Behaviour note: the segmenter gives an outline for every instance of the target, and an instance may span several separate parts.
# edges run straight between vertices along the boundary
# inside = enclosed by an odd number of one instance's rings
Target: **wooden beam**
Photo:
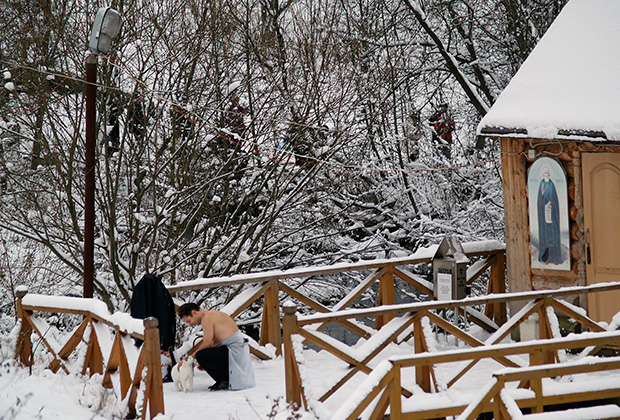
[[[467,284],[470,285],[476,280],[490,267],[494,264],[497,258],[497,254],[490,256],[488,256],[480,261],[476,261],[475,265],[469,267],[467,274]],[[476,272],[469,272],[475,268]]]
[[[423,310],[437,310],[447,308],[463,307],[464,305],[473,306],[484,304],[500,302],[510,302],[538,300],[547,297],[559,298],[565,296],[572,296],[587,293],[603,292],[610,290],[620,290],[620,282],[614,283],[606,283],[583,287],[576,287],[564,289],[543,291],[536,291],[500,294],[491,296],[484,296],[467,298],[466,302],[460,300],[438,301],[422,302],[394,305],[391,307],[385,307],[362,309],[357,309],[344,312],[335,312],[323,314],[316,314],[300,317],[297,322],[300,326],[314,323],[333,322],[345,319],[355,319],[390,314],[398,314]]]
[[[279,281],[279,288],[285,293],[318,312],[325,313],[333,312],[331,309],[313,300],[287,285]],[[357,325],[347,320],[340,320],[338,323],[361,337],[366,339],[370,337],[370,333]],[[319,331],[327,325],[328,324],[322,324],[317,330]]]
[[[277,356],[282,353],[282,343],[280,321],[280,315],[278,289],[278,283],[276,279],[269,281],[269,286],[264,295],[263,315],[261,325],[260,344],[263,345],[270,343],[275,347]]]
[[[346,420],[357,420],[369,404],[383,391],[382,395],[374,409],[371,418],[378,418],[382,419],[387,407],[389,400],[389,384],[393,378],[393,369],[390,369],[366,395],[362,400],[359,405],[349,412]]]
[[[466,343],[473,347],[485,346],[485,343],[468,334],[457,327],[431,312],[428,311],[424,314],[436,325],[441,328],[452,334]],[[448,389],[454,385],[454,384],[472,368],[473,368],[478,361],[473,361],[469,364],[452,378],[447,384]],[[494,359],[505,366],[512,367],[518,367],[520,366],[503,356],[500,356]]]
[[[32,328],[31,324],[28,320],[28,318],[32,313],[24,309],[22,302],[23,297],[28,293],[27,290],[16,290],[17,301],[16,310],[18,319],[20,320],[20,328],[17,339],[14,358],[20,362],[23,366],[31,366],[32,346],[31,340]]]
[[[128,402],[128,411],[126,415],[126,419],[135,419],[137,415],[135,404],[136,405],[138,392],[142,378],[142,372],[144,368],[145,362],[146,353],[144,344],[142,346],[138,358],[135,369],[130,390],[130,394]]]
[[[523,154],[526,140],[517,138],[500,138],[502,170],[502,183],[504,202],[506,247],[509,251],[507,258],[507,265],[509,288],[512,292],[528,291],[532,290],[530,270],[529,233],[529,212],[527,198],[527,183],[526,160]],[[510,303],[512,313],[516,313],[524,306],[523,302],[515,301]]]
[[[103,381],[103,386],[106,388],[113,388],[111,376],[112,373],[119,371],[120,386],[121,392],[121,399],[124,399],[131,385],[131,376],[127,359],[122,341],[121,331],[117,330],[115,336],[108,360],[108,363],[105,369]]]
[[[260,348],[256,348],[254,345],[250,344],[249,347],[250,353],[256,357],[261,360],[270,360],[273,358],[272,357],[262,351]]]
[[[555,310],[563,313],[574,320],[585,326],[589,330],[593,332],[603,332],[607,330],[602,326],[587,316],[579,313],[568,306],[564,303],[554,298],[550,303],[550,304]]]
[[[301,402],[302,386],[300,378],[292,340],[292,336],[298,333],[298,328],[296,324],[296,306],[284,306],[283,311],[283,323],[284,341],[283,345],[284,349],[285,377],[286,402],[297,408],[301,407]]]
[[[399,366],[393,366],[393,376],[392,380],[388,386],[390,398],[389,397],[390,405],[390,420],[402,420],[402,412],[401,395],[402,391],[401,386],[401,370]]]
[[[378,300],[378,306],[385,305],[395,305],[394,277],[392,267],[386,267],[386,268],[380,278],[380,282]],[[375,317],[375,329],[379,330],[384,325],[394,318],[393,314],[383,314]]]
[[[434,292],[432,283],[420,278],[407,270],[397,267],[393,267],[394,274],[418,290],[427,295],[434,298]]]
[[[370,274],[351,291],[340,301],[333,306],[332,311],[339,311],[349,306],[365,291],[378,279],[385,273],[385,267]]]
[[[74,351],[78,344],[82,341],[84,332],[88,324],[88,319],[84,318],[83,322],[81,323],[72,335],[59,352],[58,355],[61,360],[67,360],[68,356]],[[50,369],[55,373],[56,373],[61,364],[60,360],[56,359],[50,363]]]
[[[290,270],[276,270],[256,273],[240,274],[225,277],[203,278],[178,283],[167,287],[169,293],[177,293],[182,291],[197,290],[243,284],[259,283],[274,279],[278,280],[298,278],[305,278],[338,273],[369,270],[378,270],[383,268],[387,265],[396,266],[404,266],[431,262],[436,251],[436,245],[426,248],[420,249],[410,256],[343,264],[337,264],[326,266],[303,268],[297,268]],[[462,243],[466,256],[472,257],[486,256],[505,251],[506,247],[500,242],[496,241],[489,246],[489,241]]]
[[[112,328],[117,328],[119,326],[107,319],[95,313],[91,312],[87,310],[81,310],[66,308],[49,306],[23,305],[24,309],[31,312],[36,311],[68,314],[75,315],[80,315],[84,317],[87,317],[95,321],[100,322]],[[126,334],[138,339],[142,340],[145,338],[142,334],[132,331],[122,331]],[[74,298],[77,299],[83,299],[81,298]]]
[[[503,387],[503,382],[495,377],[495,380],[483,395],[467,407],[467,412],[460,416],[458,420],[475,420],[482,413],[484,406],[489,404],[493,398],[497,396]]]
[[[390,335],[384,339],[381,345],[375,347],[371,352],[364,356],[363,360],[354,363],[350,363],[351,366],[348,372],[342,377],[326,392],[318,400],[322,402],[328,398],[357,373],[362,368],[359,366],[367,366],[369,371],[371,370],[368,366],[368,363],[378,355],[383,350],[384,350],[387,343],[395,341],[398,336],[410,325],[414,322],[415,317],[412,315],[405,315],[405,317],[409,317],[411,320],[403,322],[400,326],[390,333]],[[330,346],[335,352],[331,352],[338,357],[343,354],[341,351]],[[406,397],[410,397],[412,393],[403,387],[402,392]],[[321,346],[316,341],[315,344]],[[362,369],[366,374],[368,372]],[[302,328],[301,331],[305,331]],[[326,343],[323,340],[322,343]]]
[[[506,292],[506,253],[499,253],[494,256],[489,279],[489,294],[502,294]],[[498,325],[502,325],[507,322],[507,313],[506,302],[495,302],[485,307],[485,309],[491,309],[489,314],[485,311],[486,316],[495,321]]]
[[[69,370],[67,368],[61,360],[44,336],[45,333],[41,331],[33,321],[31,317],[26,318],[27,321],[35,331],[40,338],[41,342],[43,343],[54,358],[54,361],[58,362],[65,372],[67,374],[69,374]],[[45,326],[48,324],[44,322]]]
[[[384,420],[386,411],[390,404],[391,388],[389,383],[379,398],[368,419],[369,420]]]
[[[605,343],[612,344],[616,344],[620,343],[620,332],[607,332],[605,333],[589,334],[585,337],[565,337],[557,339],[544,340],[540,340],[510,344],[497,344],[463,349],[458,352],[451,351],[443,352],[435,352],[431,354],[418,354],[405,358],[391,359],[394,364],[398,364],[404,367],[411,367],[427,365],[432,365],[462,361],[521,354],[528,354],[534,351],[545,351],[561,349],[570,349],[581,348]]]
[[[151,317],[144,319],[145,333],[145,340],[143,345],[146,346],[145,359],[145,366],[147,369],[147,386],[145,390],[145,401],[143,407],[142,417],[145,418],[146,404],[148,400],[150,418],[153,419],[159,414],[164,414],[163,386],[161,368],[160,343],[159,338],[158,321],[156,318]]]
[[[428,346],[426,345],[426,341],[423,330],[420,317],[416,316],[414,320],[414,353],[424,353],[428,351]],[[416,383],[424,392],[431,392],[430,366],[416,366],[415,369]]]
[[[90,329],[90,333],[86,355],[83,366],[82,371],[82,375],[85,375],[87,370],[89,371],[89,376],[96,374],[94,373],[103,374],[103,357],[98,341],[95,329],[93,323],[94,322],[89,316]]]
[[[357,367],[365,373],[370,373],[371,369],[367,366],[359,361],[340,349],[330,344],[319,337],[312,332],[299,327],[298,333],[316,345],[331,353],[340,359],[344,361],[349,364]]]
[[[484,329],[488,332],[493,333],[499,329],[499,325],[497,324],[491,319],[484,314],[470,307],[462,307],[468,320],[479,326]]]
[[[494,414],[494,420],[512,420],[512,417],[503,400],[502,395],[500,391],[493,400],[493,404],[494,408],[493,412]]]
[[[238,306],[233,312],[228,315],[233,319],[236,317],[246,309],[263,294],[269,289],[270,283],[266,282],[247,299],[243,304]]]

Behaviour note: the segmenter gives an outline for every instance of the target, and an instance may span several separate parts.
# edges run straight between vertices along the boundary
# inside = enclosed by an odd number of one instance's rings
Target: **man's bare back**
[[[209,342],[208,337],[212,337],[211,342],[212,343],[210,347],[215,347],[221,344],[221,342],[239,330],[237,326],[230,316],[222,312],[214,310],[206,311],[202,319],[201,323],[203,330],[205,342]]]
[[[183,321],[187,322],[191,325],[201,325],[203,330],[203,339],[202,343],[196,352],[205,348],[216,347],[224,340],[239,330],[232,318],[228,315],[222,312],[214,310],[207,311],[203,309],[191,311],[191,316],[183,317]]]

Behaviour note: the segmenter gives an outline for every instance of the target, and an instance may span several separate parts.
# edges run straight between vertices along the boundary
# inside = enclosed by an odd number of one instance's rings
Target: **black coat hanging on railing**
[[[131,316],[135,318],[142,319],[149,317],[153,317],[157,318],[159,322],[160,342],[161,349],[167,351],[174,347],[175,343],[176,329],[176,316],[174,304],[171,296],[162,282],[160,278],[152,274],[145,274],[134,289],[131,302],[130,309]]]

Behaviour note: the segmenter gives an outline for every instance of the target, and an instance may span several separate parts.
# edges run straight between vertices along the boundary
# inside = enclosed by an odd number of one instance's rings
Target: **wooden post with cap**
[[[297,333],[298,325],[297,327],[296,305],[283,305],[283,331],[284,339],[283,339],[285,375],[286,397],[286,402],[297,408],[301,407],[302,399],[302,385],[293,345],[292,339],[292,335]]]
[[[20,328],[17,340],[15,352],[15,359],[25,366],[30,364],[32,352],[32,345],[31,341],[32,327],[29,320],[28,321],[29,312],[23,310],[22,301],[23,297],[28,293],[28,290],[24,288],[18,288],[16,291],[17,300],[16,305],[16,312],[20,322]]]
[[[145,393],[145,402],[143,406],[142,417],[144,420],[146,412],[146,400],[148,400],[150,417],[151,419],[155,418],[158,414],[164,414],[163,385],[161,367],[161,359],[158,320],[153,317],[149,317],[144,320],[145,333],[144,331],[145,341],[145,365],[147,369]]]
[[[149,317],[143,320],[145,329],[144,334],[144,342],[137,363],[130,391],[129,390],[128,410],[125,418],[132,419],[136,417],[136,404],[138,391],[143,376],[142,372],[145,367],[147,371],[144,378],[145,385],[141,419],[146,419],[146,408],[148,403],[151,420],[159,414],[164,414],[163,384],[161,370],[161,362],[158,320],[153,317]]]

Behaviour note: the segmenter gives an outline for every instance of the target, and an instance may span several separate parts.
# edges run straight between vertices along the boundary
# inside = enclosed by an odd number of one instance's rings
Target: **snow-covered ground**
[[[280,420],[297,418],[304,420],[317,419],[329,419],[365,379],[366,375],[359,373],[347,384],[323,404],[316,400],[325,391],[346,371],[348,365],[324,351],[307,350],[302,353],[305,360],[304,384],[312,409],[310,413],[304,413],[297,417],[285,406],[284,365],[282,357],[267,361],[253,360],[257,385],[251,389],[239,391],[209,391],[208,388],[213,382],[205,372],[195,370],[194,392],[185,393],[177,391],[172,383],[164,383],[165,415],[159,416],[157,420],[200,418],[215,420],[275,419]],[[89,378],[76,375],[54,374],[39,364],[34,367],[31,375],[28,368],[18,367],[10,360],[5,360],[0,369],[0,419],[43,419],[92,419],[96,420],[120,418],[125,407],[112,390],[104,391],[101,385],[102,377],[98,375]],[[491,377],[491,373],[503,367],[492,361],[484,361],[464,376],[450,391],[454,397],[462,398],[466,392],[473,395],[485,385]],[[390,355],[413,354],[412,342],[397,345],[391,344],[370,364],[375,367],[380,360]],[[461,363],[443,365],[437,372],[438,380],[449,380]],[[455,338],[438,335],[436,344],[437,350],[455,349]],[[402,377],[403,385],[411,390],[416,391],[413,372],[405,370]],[[482,340],[486,333],[472,329],[468,331]],[[605,376],[613,374],[620,376],[618,372],[605,372]]]
[[[101,386],[102,376],[96,375],[90,378],[60,373],[54,374],[39,364],[34,367],[31,375],[28,368],[18,367],[10,360],[5,360],[0,370],[0,419],[104,419],[119,418],[124,411],[124,406],[115,395],[115,390],[105,391]],[[177,391],[172,383],[164,383],[165,419],[184,419],[207,415],[212,419],[234,420],[257,419],[286,419],[292,414],[285,404],[284,365],[282,357],[264,362],[253,358],[257,386],[249,390],[209,392],[208,388],[213,382],[205,372],[195,370],[194,392],[185,393]],[[312,413],[304,414],[303,419],[328,419],[346,400],[367,375],[359,373],[345,386],[324,403],[319,403],[316,399],[346,371],[348,365],[326,352],[307,349],[303,353],[305,364],[305,386],[312,408]],[[460,388],[478,388],[488,380],[491,372],[500,367],[492,361],[467,375]],[[412,342],[399,345],[392,344],[371,363],[372,367],[389,355],[413,354]],[[440,335],[437,348],[445,349],[454,347],[453,337],[447,340]],[[412,378],[404,375],[403,380],[411,389],[415,386]],[[445,373],[450,373],[448,366]]]

